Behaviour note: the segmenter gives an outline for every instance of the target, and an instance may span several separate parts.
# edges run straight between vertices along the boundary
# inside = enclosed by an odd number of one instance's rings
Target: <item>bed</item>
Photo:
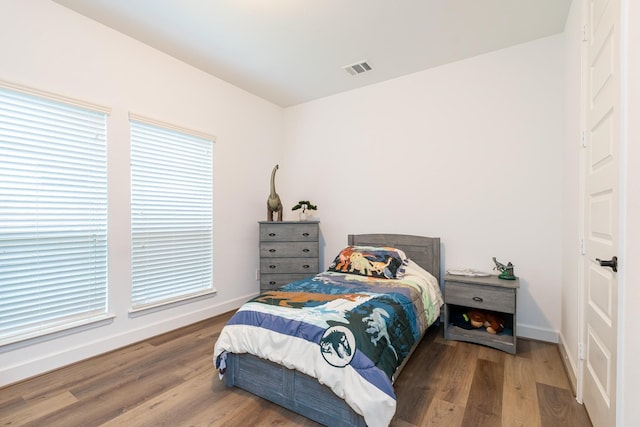
[[[439,319],[442,296],[440,292],[440,238],[392,234],[362,234],[348,236],[347,247],[338,254],[328,270],[310,278],[288,284],[275,291],[263,293],[242,306],[223,328],[214,348],[214,364],[227,386],[236,386],[325,425],[334,426],[387,426],[396,410],[393,384],[428,327]],[[362,253],[370,262],[359,270]]]

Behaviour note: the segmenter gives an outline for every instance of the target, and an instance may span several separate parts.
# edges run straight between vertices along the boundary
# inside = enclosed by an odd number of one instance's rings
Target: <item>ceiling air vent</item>
[[[353,76],[361,74],[370,71],[374,70],[373,69],[366,61],[362,61],[346,66],[342,67],[346,72]]]

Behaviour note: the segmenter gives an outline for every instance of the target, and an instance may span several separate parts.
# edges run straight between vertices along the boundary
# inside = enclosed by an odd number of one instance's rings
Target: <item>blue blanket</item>
[[[380,421],[388,423],[395,412],[395,396],[392,384],[394,374],[426,329],[439,315],[440,299],[433,297],[433,284],[425,284],[425,280],[411,275],[402,279],[383,279],[336,272],[324,272],[315,276],[286,285],[277,290],[264,293],[244,304],[225,326],[217,343],[214,355],[217,369],[223,369],[224,352],[244,353],[248,352],[298,370],[314,377],[330,387],[357,411],[362,414],[369,425],[377,425]]]

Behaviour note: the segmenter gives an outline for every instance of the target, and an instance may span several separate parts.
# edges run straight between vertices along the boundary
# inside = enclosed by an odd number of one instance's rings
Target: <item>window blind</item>
[[[104,318],[107,310],[107,217],[106,112],[92,110],[0,87],[0,344],[10,343]]]
[[[132,241],[132,310],[136,311],[213,292],[213,200],[212,140],[131,119]]]

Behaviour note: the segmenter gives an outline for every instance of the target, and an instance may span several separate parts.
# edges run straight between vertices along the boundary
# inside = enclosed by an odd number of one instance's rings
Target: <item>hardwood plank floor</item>
[[[90,427],[95,426],[171,427],[192,426],[319,426],[316,423],[239,389],[228,389],[218,378],[212,363],[213,345],[229,313],[0,389],[0,426]],[[556,345],[526,340],[518,340],[518,355],[512,355],[479,345],[443,340],[441,327],[429,331],[396,383],[397,411],[391,425],[395,427],[520,426],[527,427],[592,426],[583,407],[575,401]]]

